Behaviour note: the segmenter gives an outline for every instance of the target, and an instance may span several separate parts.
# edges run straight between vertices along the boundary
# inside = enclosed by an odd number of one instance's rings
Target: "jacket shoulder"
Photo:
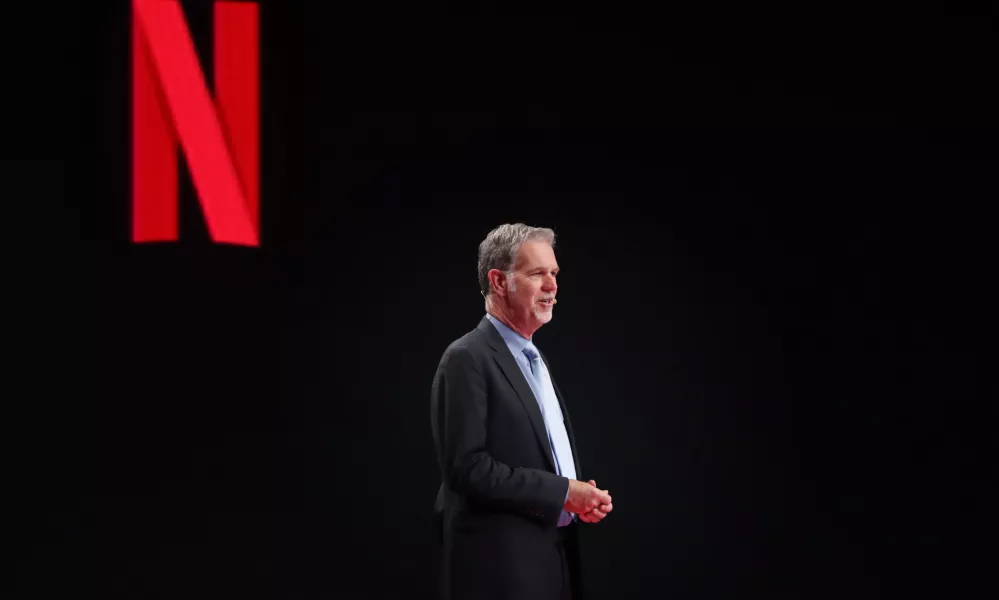
[[[450,343],[444,351],[441,360],[441,365],[445,365],[451,360],[458,356],[465,358],[471,358],[477,362],[485,358],[490,347],[488,338],[482,330],[477,328],[470,331]]]

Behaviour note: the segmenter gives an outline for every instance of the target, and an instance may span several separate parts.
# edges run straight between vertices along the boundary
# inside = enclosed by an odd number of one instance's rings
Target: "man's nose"
[[[556,279],[553,275],[545,276],[542,288],[545,292],[553,293],[557,291],[557,284]]]

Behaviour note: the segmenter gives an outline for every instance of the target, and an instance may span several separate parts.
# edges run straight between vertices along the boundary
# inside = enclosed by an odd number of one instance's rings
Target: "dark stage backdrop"
[[[103,598],[425,598],[435,593],[438,558],[431,508],[439,480],[429,428],[429,384],[443,349],[483,316],[475,270],[477,243],[498,223],[517,221],[554,227],[562,274],[555,319],[536,334],[570,406],[584,472],[615,496],[614,514],[582,535],[589,598],[870,598],[985,594],[994,560],[987,485],[996,473],[987,449],[994,431],[993,338],[996,176],[994,15],[922,6],[873,13],[844,6],[839,14],[719,7],[641,15],[626,5],[489,6],[374,7],[363,12],[323,3],[262,2],[262,246],[256,250],[212,245],[181,159],[182,241],[141,247],[129,243],[129,4],[118,0],[25,17],[18,74],[27,77],[17,119],[3,159],[11,202],[42,209],[45,224],[10,255],[14,370],[6,400],[12,463],[12,585],[23,597],[98,591]],[[183,2],[201,57],[211,56],[210,3]]]

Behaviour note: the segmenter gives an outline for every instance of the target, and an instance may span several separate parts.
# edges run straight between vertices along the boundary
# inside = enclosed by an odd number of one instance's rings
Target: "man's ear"
[[[501,297],[505,297],[507,293],[507,281],[505,273],[497,269],[491,269],[487,274],[492,291]]]

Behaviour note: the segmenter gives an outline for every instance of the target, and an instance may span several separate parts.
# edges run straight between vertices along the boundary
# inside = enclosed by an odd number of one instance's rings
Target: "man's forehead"
[[[524,268],[536,268],[545,267],[555,269],[559,267],[555,257],[553,248],[548,244],[542,241],[528,241],[523,244],[518,255],[517,266]]]

